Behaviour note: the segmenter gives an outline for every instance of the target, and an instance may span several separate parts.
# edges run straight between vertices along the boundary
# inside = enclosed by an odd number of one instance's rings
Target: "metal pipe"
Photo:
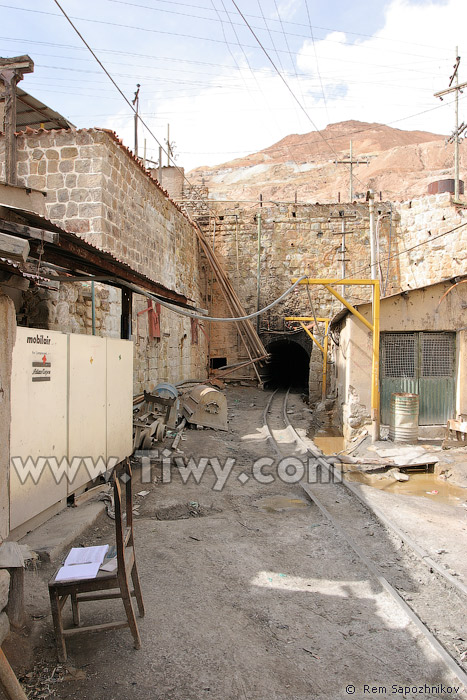
[[[261,225],[262,220],[261,217],[261,210],[259,210],[257,216],[257,313],[260,309],[260,296],[261,274],[261,232],[262,234]],[[260,328],[260,319],[258,314],[256,322],[256,328],[258,335]]]
[[[373,443],[380,439],[380,414],[379,407],[380,403],[379,384],[379,354],[380,332],[380,288],[379,281],[376,280],[373,289],[372,311],[373,319],[373,327],[372,332],[373,336],[372,351],[372,375],[371,398],[372,439]]]
[[[322,397],[323,401],[326,397],[327,389],[327,366],[328,344],[328,329],[329,321],[325,321],[325,333],[324,340],[323,363],[323,367],[322,390]]]
[[[371,323],[345,299],[334,289],[327,284],[324,284],[325,288],[334,296],[354,315],[370,330],[373,331],[373,327]],[[379,288],[379,281],[378,286]]]
[[[455,201],[459,201],[459,88],[459,68],[456,72],[456,77],[455,106],[455,139],[454,143],[455,147],[455,193],[454,195]],[[456,47],[456,63],[458,60],[458,47]]]
[[[376,280],[377,278],[377,266],[376,253],[375,230],[374,202],[374,194],[373,190],[369,190],[368,194],[369,210],[370,238],[370,253],[371,279]]]
[[[91,291],[92,313],[92,335],[96,335],[95,310],[95,283],[93,280],[91,283]]]

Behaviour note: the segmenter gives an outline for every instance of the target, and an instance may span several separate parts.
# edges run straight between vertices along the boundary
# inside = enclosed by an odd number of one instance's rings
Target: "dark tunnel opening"
[[[268,388],[285,388],[290,387],[307,391],[309,378],[309,356],[305,349],[294,341],[285,339],[271,342],[266,349],[271,356],[267,365],[266,382]]]

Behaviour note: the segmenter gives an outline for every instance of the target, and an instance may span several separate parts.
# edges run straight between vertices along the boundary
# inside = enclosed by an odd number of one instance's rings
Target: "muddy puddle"
[[[382,474],[369,474],[356,471],[348,471],[344,474],[346,480],[371,486],[387,492],[402,495],[419,496],[433,500],[436,502],[458,506],[467,501],[467,490],[451,484],[439,478],[435,474],[425,473],[409,472],[409,481],[405,482],[394,481],[393,479]]]
[[[281,512],[289,510],[294,510],[300,508],[308,507],[309,503],[303,499],[297,498],[292,498],[284,496],[271,496],[256,501],[255,505],[261,510],[268,513]]]
[[[325,455],[329,455],[337,453],[344,450],[345,446],[344,437],[337,435],[331,435],[325,434],[321,435],[319,434],[314,435],[312,439],[314,443]]]

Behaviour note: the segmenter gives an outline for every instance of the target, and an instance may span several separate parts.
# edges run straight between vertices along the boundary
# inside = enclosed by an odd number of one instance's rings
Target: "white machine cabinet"
[[[67,496],[83,489],[111,457],[117,462],[132,453],[132,413],[133,345],[131,341],[18,327],[13,356],[10,457],[10,530],[18,537],[48,519],[66,505]]]

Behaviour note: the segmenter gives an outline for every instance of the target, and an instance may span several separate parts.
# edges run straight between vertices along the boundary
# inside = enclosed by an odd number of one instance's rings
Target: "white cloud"
[[[331,122],[354,119],[387,123],[395,122],[394,126],[404,129],[421,129],[443,133],[451,131],[454,119],[453,107],[447,107],[427,112],[442,104],[433,97],[433,93],[447,87],[455,56],[455,43],[459,43],[459,51],[462,56],[462,45],[467,49],[462,29],[467,21],[467,4],[462,0],[450,0],[446,3],[414,3],[407,0],[393,0],[386,9],[384,26],[374,37],[349,44],[352,39],[343,33],[331,33],[322,41],[315,42],[325,92],[328,96],[328,105]],[[300,70],[316,78],[316,64],[313,47],[310,41],[305,41],[298,62]],[[460,72],[467,80],[467,56],[465,52]],[[402,118],[426,111],[410,119]],[[457,20],[453,26],[453,16]],[[446,102],[453,101],[451,96]]]
[[[297,58],[299,80],[289,74],[287,80],[295,94],[305,105],[312,122],[322,129],[327,123],[354,119],[392,124],[400,129],[421,129],[441,133],[450,133],[455,119],[450,97],[442,104],[433,97],[433,93],[447,86],[454,61],[455,43],[464,59],[460,71],[460,80],[467,80],[467,41],[464,37],[464,29],[467,24],[467,3],[463,0],[448,0],[444,2],[412,2],[408,0],[393,0],[386,7],[384,26],[371,38],[348,36],[342,32],[332,32],[313,46],[311,40],[304,40]],[[265,147],[289,134],[312,131],[314,126],[304,115],[270,65],[266,69],[250,71],[243,55],[238,54],[236,60],[240,70],[220,65],[216,74],[203,76],[204,86],[180,87],[170,95],[156,94],[152,100],[142,99],[142,112],[156,114],[147,121],[160,140],[165,139],[167,122],[171,124],[171,136],[181,154],[177,163],[187,169],[201,165],[213,165]],[[116,129],[128,144],[133,143],[133,124],[130,116],[126,125]],[[157,159],[157,147],[148,136],[149,156]],[[315,48],[326,99],[326,109],[322,94],[315,56]],[[461,97],[460,115],[466,114],[467,94]],[[283,0],[290,5],[288,17],[295,6],[296,0]]]

